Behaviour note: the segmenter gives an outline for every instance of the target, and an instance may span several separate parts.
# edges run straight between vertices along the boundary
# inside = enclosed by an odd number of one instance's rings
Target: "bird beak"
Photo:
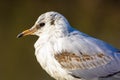
[[[35,32],[38,30],[36,29],[38,28],[34,27],[30,29],[28,29],[17,35],[17,39],[18,38],[29,35],[34,35],[34,31]]]

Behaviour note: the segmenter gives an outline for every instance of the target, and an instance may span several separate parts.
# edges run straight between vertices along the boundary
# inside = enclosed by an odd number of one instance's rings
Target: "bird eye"
[[[41,23],[39,24],[41,28],[42,27],[46,24],[44,23]]]

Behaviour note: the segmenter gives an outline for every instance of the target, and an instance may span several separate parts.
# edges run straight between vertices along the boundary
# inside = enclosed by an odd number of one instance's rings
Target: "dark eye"
[[[42,27],[46,24],[44,23],[41,23],[39,24],[41,28]]]

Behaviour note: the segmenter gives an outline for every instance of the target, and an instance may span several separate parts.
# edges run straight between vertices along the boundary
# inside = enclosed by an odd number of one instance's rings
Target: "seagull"
[[[16,36],[19,38],[28,35],[36,35],[39,37],[35,44],[34,43],[35,51],[35,55],[37,59],[38,62],[45,71],[52,77],[57,80],[90,80],[104,78],[114,77],[114,76],[119,74],[120,72],[120,50],[103,41],[96,38],[90,36],[74,28],[70,25],[68,21],[63,15],[59,13],[54,11],[49,11],[51,12],[47,12],[39,16],[33,27],[22,32]]]

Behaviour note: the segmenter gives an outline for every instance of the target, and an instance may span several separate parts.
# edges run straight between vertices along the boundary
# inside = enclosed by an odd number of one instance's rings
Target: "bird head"
[[[53,35],[53,34],[57,36],[62,36],[66,35],[68,31],[68,27],[70,26],[66,18],[62,15],[60,13],[51,11],[52,12],[47,12],[39,16],[37,20],[33,26],[32,28],[26,30],[19,34],[18,35],[17,37],[19,38],[27,35],[34,35],[41,36],[43,34],[49,35]]]

